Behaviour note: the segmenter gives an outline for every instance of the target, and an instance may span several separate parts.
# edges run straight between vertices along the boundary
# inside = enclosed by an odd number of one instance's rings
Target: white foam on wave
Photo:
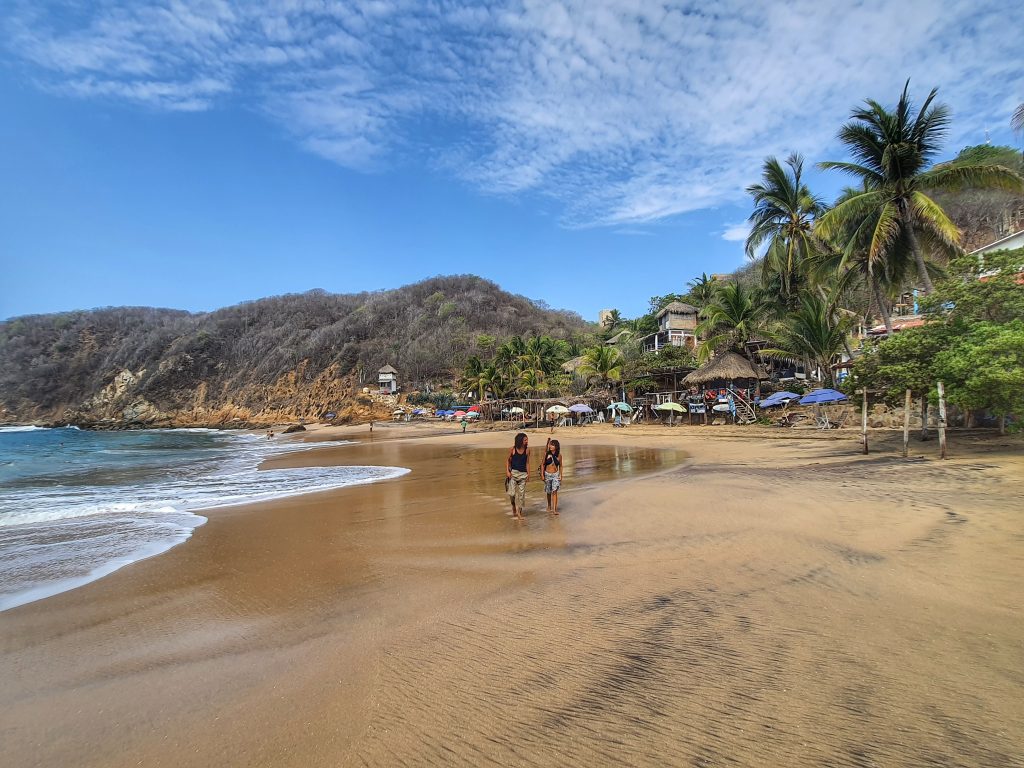
[[[41,431],[47,429],[47,428],[31,425],[24,425],[22,426],[0,426],[0,433],[9,433],[24,432]]]
[[[395,478],[410,472],[403,467],[345,466],[258,470],[260,463],[271,456],[323,447],[329,443],[304,444],[274,443],[254,434],[230,433],[230,443],[205,454],[200,462],[175,465],[157,481],[133,485],[72,486],[60,485],[15,490],[0,502],[0,611],[84,585],[132,563],[162,553],[189,539],[194,529],[207,521],[197,511],[331,490]]]

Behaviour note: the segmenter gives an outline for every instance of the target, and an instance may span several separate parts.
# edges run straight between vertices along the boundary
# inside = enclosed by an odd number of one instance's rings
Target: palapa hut
[[[731,351],[716,355],[712,360],[686,376],[683,380],[684,386],[698,386],[706,390],[703,398],[708,404],[708,410],[716,399],[728,395],[725,391],[715,387],[724,387],[729,389],[728,400],[737,409],[733,413],[734,420],[741,415],[744,422],[753,421],[756,416],[751,402],[755,393],[759,388],[759,380],[769,378],[766,372],[741,355]],[[743,411],[739,415],[736,411]]]
[[[717,383],[751,382],[755,385],[759,380],[768,378],[765,371],[752,363],[746,358],[732,351],[716,355],[712,360],[685,376],[682,383],[687,386],[704,386]]]

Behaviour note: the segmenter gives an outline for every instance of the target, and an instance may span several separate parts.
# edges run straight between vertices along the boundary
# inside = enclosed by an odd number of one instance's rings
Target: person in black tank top
[[[560,444],[558,440],[549,438],[546,445],[544,457],[541,466],[541,470],[545,484],[545,491],[547,499],[548,513],[554,515],[558,515],[558,493],[562,478],[563,461],[560,452]]]
[[[506,492],[509,496],[511,501],[513,517],[522,520],[525,503],[525,495],[526,483],[529,479],[529,457],[528,436],[524,433],[518,433],[515,438],[515,442],[506,462]]]

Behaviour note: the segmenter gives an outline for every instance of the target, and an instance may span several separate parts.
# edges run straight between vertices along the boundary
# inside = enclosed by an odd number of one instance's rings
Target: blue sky
[[[393,288],[436,274],[477,273],[510,290],[595,319],[600,308],[618,307],[627,317],[645,312],[649,296],[678,290],[700,272],[727,272],[742,264],[747,185],[757,180],[764,156],[800,151],[812,162],[844,158],[834,136],[852,107],[868,96],[892,105],[908,76],[918,101],[934,86],[955,114],[947,152],[986,140],[1013,144],[1009,116],[1024,99],[1024,62],[1018,42],[1024,11],[1014,2],[864,2],[705,3],[610,0],[475,3],[381,0],[340,3],[291,1],[16,2],[0,22],[0,251],[5,275],[0,292],[0,317],[112,305],[154,305],[201,311],[269,295],[319,288],[340,292]],[[813,190],[831,198],[845,179],[811,172]]]

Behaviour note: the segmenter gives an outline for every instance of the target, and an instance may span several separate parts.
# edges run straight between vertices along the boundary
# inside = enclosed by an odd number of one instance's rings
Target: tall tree
[[[688,291],[686,295],[687,300],[695,305],[699,308],[704,306],[711,301],[715,292],[720,285],[715,277],[709,277],[706,273],[702,273],[699,277],[695,278],[687,283]]]
[[[715,293],[711,301],[702,311],[703,318],[697,327],[697,334],[705,339],[698,352],[698,360],[703,362],[710,358],[712,353],[724,349],[730,348],[754,361],[746,342],[759,335],[765,328],[773,308],[759,290],[752,290],[739,283],[724,283]]]
[[[1024,182],[1018,174],[1002,166],[982,164],[975,165],[933,164],[950,123],[950,111],[944,104],[933,104],[938,90],[933,88],[917,113],[909,97],[909,79],[894,110],[890,111],[872,99],[851,113],[851,120],[841,128],[838,137],[852,155],[852,162],[822,162],[820,167],[849,173],[863,182],[863,191],[849,198],[822,216],[819,225],[820,235],[829,239],[845,220],[862,218],[870,211],[877,211],[868,257],[873,260],[886,259],[900,238],[904,238],[915,260],[920,283],[929,294],[935,289],[925,260],[925,247],[930,253],[952,256],[959,252],[960,231],[942,209],[926,192],[981,187],[1023,190]]]
[[[584,359],[578,369],[581,374],[588,377],[596,377],[603,386],[609,386],[610,382],[619,380],[622,373],[622,356],[619,350],[613,347],[602,345],[585,350]]]
[[[870,305],[873,301],[889,335],[893,332],[889,300],[892,294],[908,283],[914,267],[913,257],[904,239],[897,242],[887,254],[872,254],[870,246],[879,214],[878,210],[867,210],[858,218],[850,217],[840,224],[828,245],[815,259],[811,269],[812,278],[820,284],[831,283],[833,295],[848,293],[859,284],[868,289],[865,315],[871,315]],[[837,201],[837,206],[863,191],[849,188],[843,191]]]
[[[805,293],[801,298],[799,308],[767,332],[773,347],[761,351],[762,355],[773,357],[791,357],[812,360],[820,369],[830,386],[833,382],[831,365],[844,349],[846,336],[852,324],[850,316],[834,312],[828,301],[813,293]]]
[[[777,275],[783,292],[790,304],[794,304],[809,261],[822,246],[814,232],[814,222],[824,209],[822,201],[813,195],[803,180],[803,157],[794,152],[782,164],[773,156],[767,158],[763,166],[761,183],[748,186],[747,191],[754,199],[754,210],[748,220],[752,226],[746,241],[746,253],[750,259],[756,258],[760,249],[765,246],[762,264],[764,282],[769,282],[772,275]]]

